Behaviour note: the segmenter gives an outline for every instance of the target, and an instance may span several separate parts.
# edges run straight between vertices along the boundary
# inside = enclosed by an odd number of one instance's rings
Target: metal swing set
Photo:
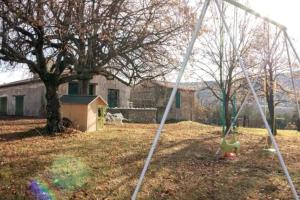
[[[259,100],[249,76],[249,73],[234,41],[234,37],[233,37],[225,18],[225,14],[223,12],[221,8],[220,1],[225,2],[233,6],[264,20],[266,22],[278,27],[280,31],[277,34],[271,48],[272,49],[281,33],[284,36],[289,68],[291,76],[293,90],[295,95],[295,102],[297,107],[299,120],[300,118],[299,103],[298,103],[296,90],[295,83],[293,76],[293,72],[289,47],[290,47],[298,62],[300,65],[300,58],[288,34],[287,35],[286,27],[269,18],[263,16],[257,12],[233,0],[205,0],[200,14],[197,21],[193,32],[192,37],[188,46],[177,77],[176,82],[171,94],[165,110],[161,121],[154,138],[143,168],[134,191],[132,195],[131,200],[136,200],[144,179],[146,173],[157,145],[163,128],[177,91],[179,85],[193,49],[195,42],[197,38],[198,34],[202,27],[204,18],[208,8],[210,4],[215,3],[222,22],[229,37],[229,40],[233,48],[233,50],[237,58],[238,63],[242,70],[246,80],[249,87],[249,91],[246,95],[242,103],[229,128],[225,134],[223,138],[225,139],[233,128],[234,124],[247,101],[248,97],[252,94],[254,98],[255,102],[267,131],[280,163],[282,169],[287,179],[289,185],[291,189],[294,199],[299,200],[299,197],[295,187],[285,163],[282,156],[277,143],[273,135],[263,110],[259,102]],[[220,148],[219,148],[216,154],[220,153]],[[258,77],[257,77],[254,82],[258,82]]]

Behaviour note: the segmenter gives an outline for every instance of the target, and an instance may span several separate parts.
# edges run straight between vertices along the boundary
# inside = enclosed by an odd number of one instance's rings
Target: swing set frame
[[[290,56],[289,47],[290,46],[299,64],[300,64],[300,59],[298,54],[293,44],[291,39],[287,33],[286,27],[275,21],[269,18],[264,16],[252,9],[233,0],[205,0],[200,14],[195,26],[191,39],[182,62],[181,67],[176,80],[176,83],[173,89],[168,102],[161,121],[154,138],[143,168],[134,191],[132,195],[131,200],[136,200],[139,191],[141,187],[146,173],[151,161],[153,155],[158,143],[161,133],[174,100],[179,85],[193,49],[195,42],[202,27],[204,18],[208,8],[210,4],[214,2],[216,6],[222,22],[229,37],[230,42],[236,55],[238,63],[242,70],[249,87],[249,91],[246,96],[239,110],[231,124],[231,125],[227,132],[225,133],[224,138],[225,139],[234,125],[234,123],[237,119],[247,100],[251,93],[253,96],[262,119],[266,128],[279,160],[281,166],[287,179],[289,185],[291,189],[293,196],[295,200],[299,200],[299,197],[295,187],[285,163],[282,156],[277,143],[273,135],[263,110],[259,102],[259,100],[254,88],[253,84],[250,79],[248,71],[240,54],[225,18],[224,14],[221,8],[220,2],[225,2],[233,6],[243,10],[255,16],[264,20],[264,21],[274,25],[280,29],[279,33],[277,34],[276,39],[277,40],[280,34],[283,33],[285,38],[285,43],[287,51],[288,61],[290,71],[291,75],[292,84],[295,96],[295,100],[297,107],[299,120],[300,118],[300,113],[295,84],[293,76],[293,70],[291,64],[291,60]],[[220,147],[217,153],[220,151]]]

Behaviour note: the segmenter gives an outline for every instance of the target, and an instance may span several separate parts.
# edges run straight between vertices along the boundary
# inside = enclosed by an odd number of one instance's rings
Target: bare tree
[[[200,75],[198,76],[204,84],[204,89],[208,89],[222,103],[224,107],[225,123],[227,129],[230,127],[232,112],[230,104],[232,104],[234,95],[238,95],[238,99],[241,99],[245,92],[246,83],[235,53],[224,26],[216,10],[213,7],[210,11],[212,23],[207,26],[208,32],[203,34],[201,38],[198,52],[195,52],[195,56],[193,66],[193,73],[196,73],[200,71]],[[255,43],[256,26],[254,21],[244,12],[240,12],[235,8],[227,7],[223,3],[222,8],[226,16],[229,27],[233,34],[234,41],[248,69],[255,67],[257,64],[252,56],[252,50]]]
[[[283,37],[280,37],[280,31],[277,27],[272,27],[268,24],[264,23],[260,32],[258,35],[257,48],[257,54],[262,60],[261,64],[263,68],[262,78],[260,82],[260,89],[262,98],[265,98],[268,110],[268,119],[270,127],[274,136],[277,134],[276,123],[275,107],[280,104],[288,101],[287,95],[291,93],[290,89],[288,88],[286,84],[282,83],[281,77],[287,75],[288,69],[287,57]]]
[[[12,0],[0,0],[0,40],[1,44],[0,53],[0,60],[14,66],[20,64],[28,66],[32,73],[37,74],[46,87],[47,111],[47,129],[50,133],[63,131],[61,120],[60,105],[57,92],[59,85],[76,79],[81,80],[81,93],[86,95],[88,82],[94,75],[98,74],[108,77],[113,77],[128,85],[143,79],[149,79],[166,74],[175,67],[177,63],[175,59],[176,55],[173,50],[178,48],[178,35],[184,31],[183,27],[189,26],[185,19],[193,19],[193,12],[178,0],[167,1],[145,0],[140,1],[118,0],[107,1],[103,0],[64,0],[60,1],[52,0],[45,1],[37,0],[26,0],[22,1]]]

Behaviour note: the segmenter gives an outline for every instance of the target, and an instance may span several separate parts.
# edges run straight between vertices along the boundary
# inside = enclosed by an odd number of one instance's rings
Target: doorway
[[[7,97],[0,97],[0,115],[7,115]]]
[[[22,95],[18,96],[15,96],[15,115],[18,116],[23,116],[24,114],[24,96]]]
[[[108,89],[108,104],[110,108],[118,107],[119,105],[119,90],[117,89]]]

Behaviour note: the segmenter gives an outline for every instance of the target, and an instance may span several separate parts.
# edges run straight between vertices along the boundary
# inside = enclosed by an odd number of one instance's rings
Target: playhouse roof
[[[60,100],[62,103],[75,104],[80,104],[87,105],[94,101],[94,100],[99,98],[102,102],[107,105],[106,101],[100,96],[88,96],[72,95],[63,95],[60,99]]]

